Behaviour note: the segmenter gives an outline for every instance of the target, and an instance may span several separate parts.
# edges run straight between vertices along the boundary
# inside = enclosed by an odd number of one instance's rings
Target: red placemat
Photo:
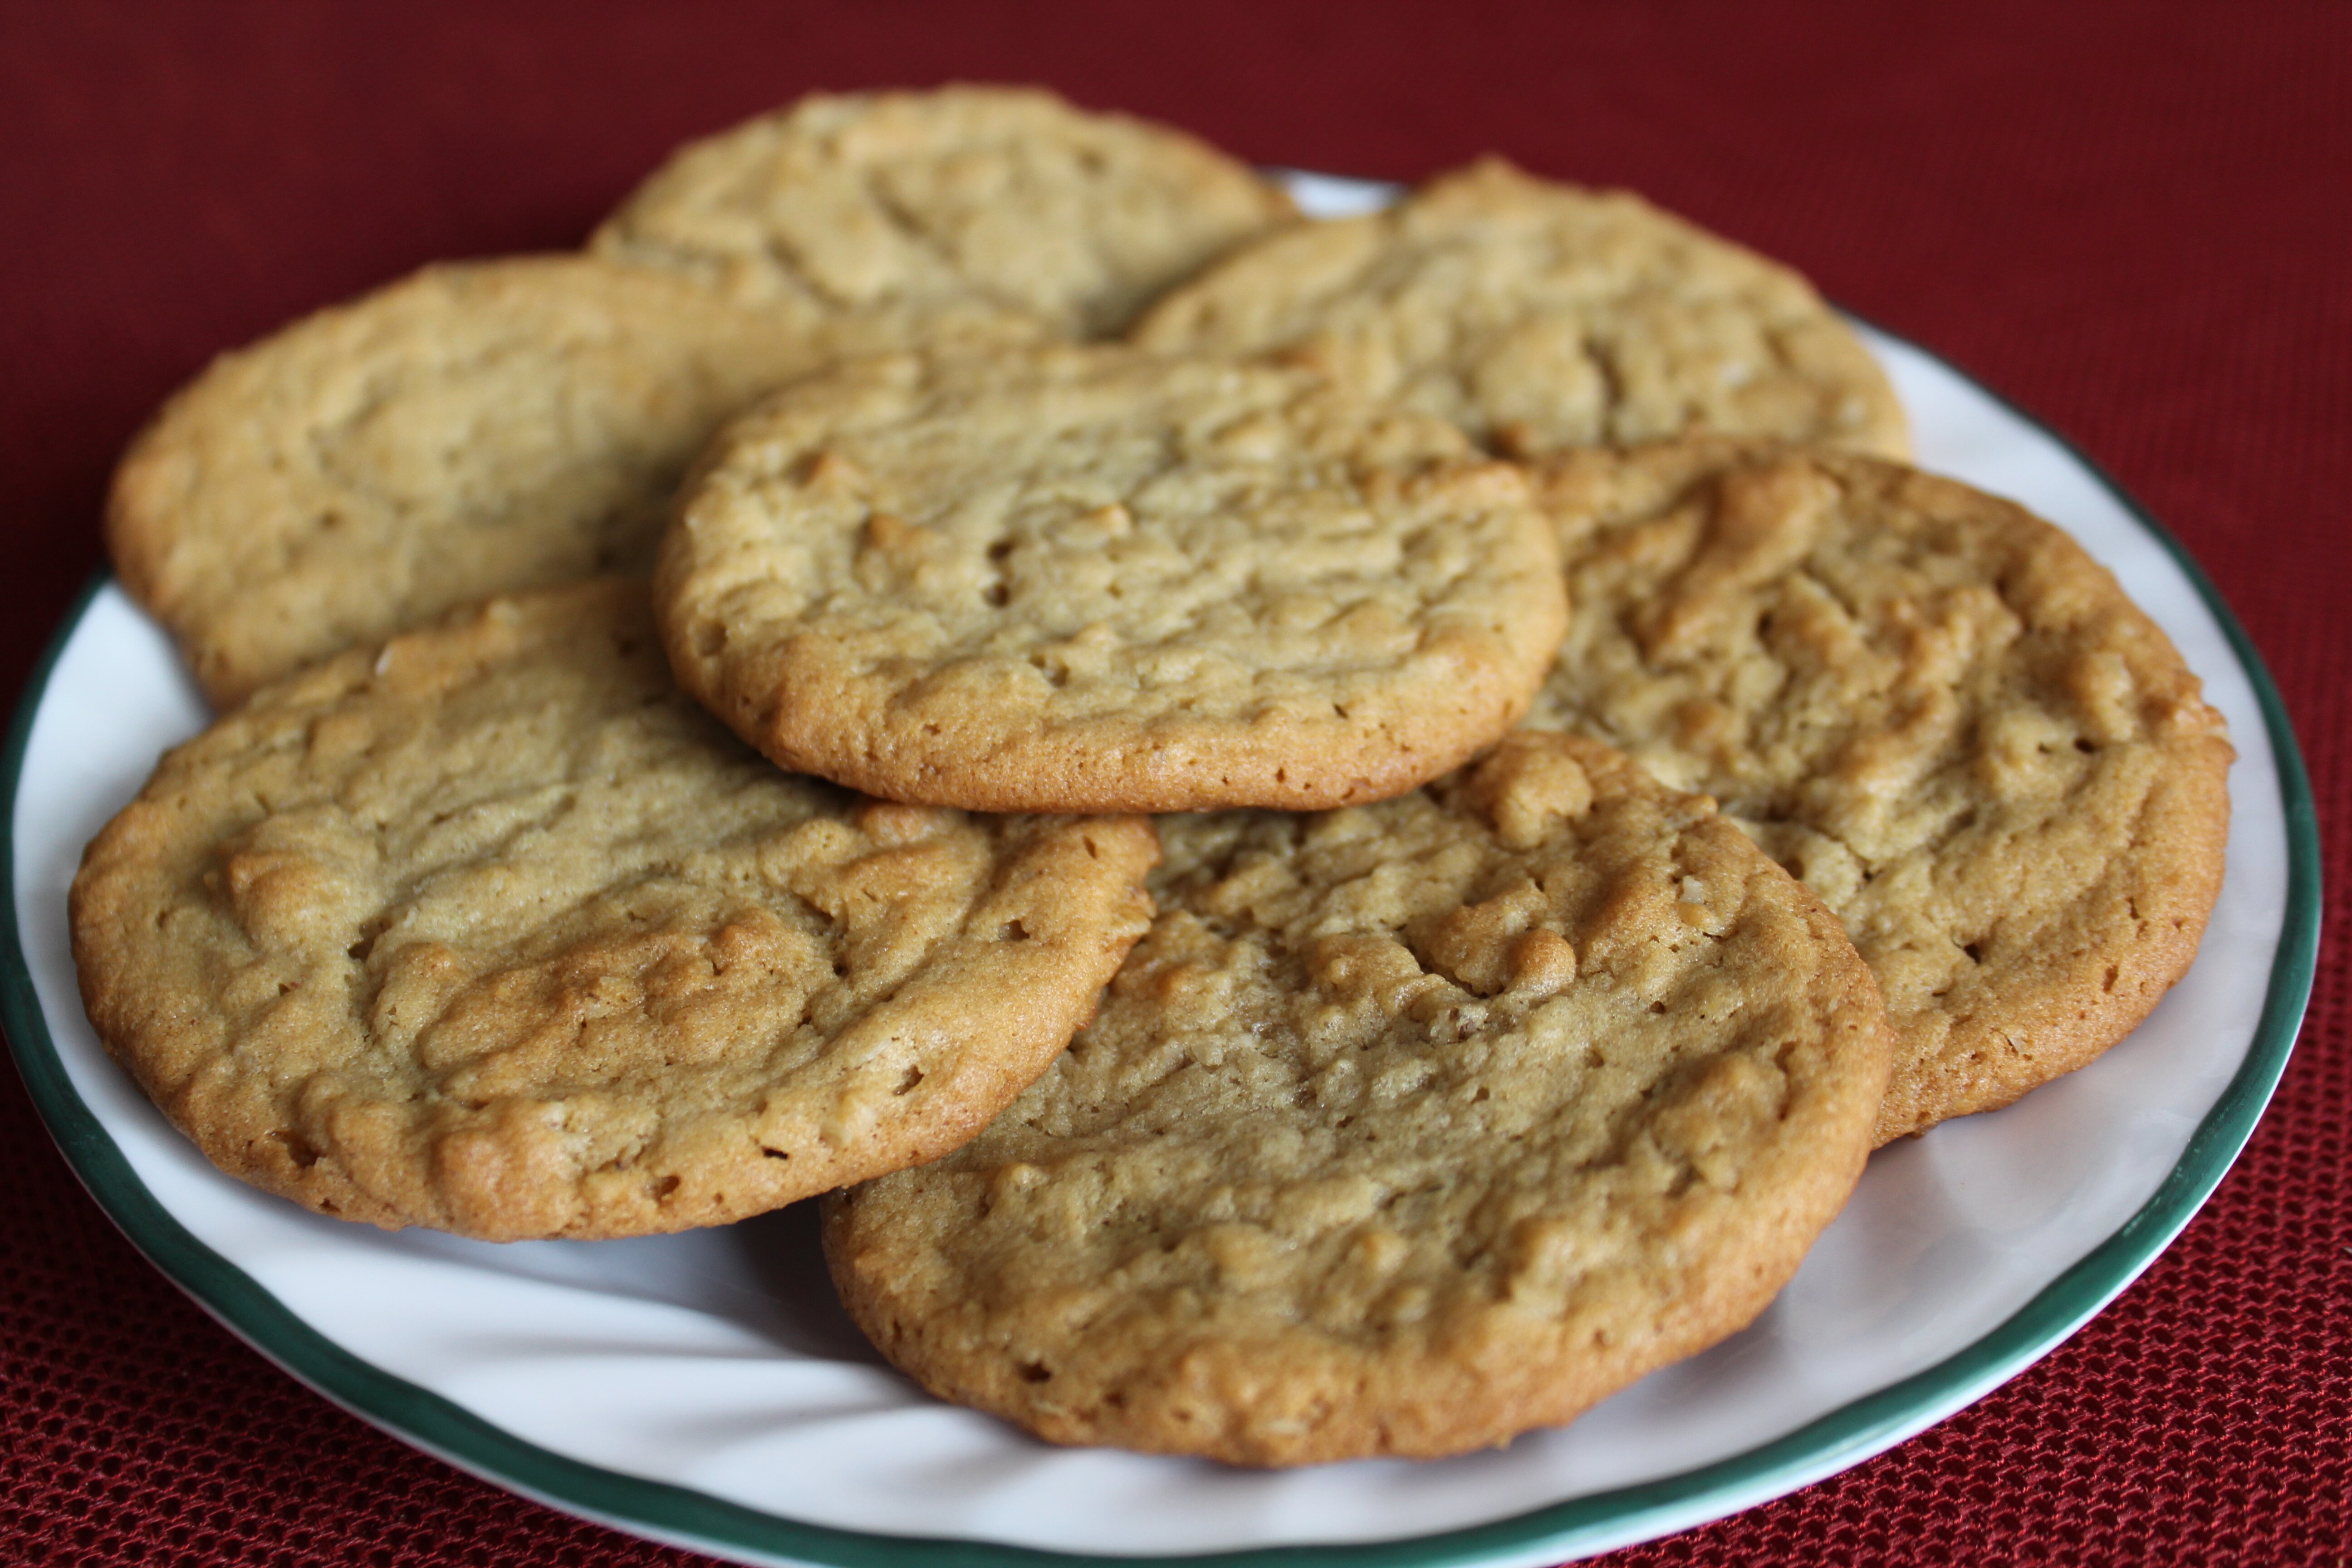
[[[1045,80],[1085,103],[1168,118],[1261,162],[1410,178],[1496,148],[1548,174],[1628,185],[1808,270],[1832,297],[1959,361],[2079,441],[2189,544],[2253,634],[2295,717],[2321,807],[2329,919],[2309,1021],[2276,1100],[2238,1168],[2171,1251],[2076,1339],[1990,1399],[1854,1471],[1730,1521],[1605,1560],[1612,1563],[2335,1563],[2352,1561],[2352,1001],[2344,918],[2352,850],[2352,17],[2343,5],[1996,5],[1958,9],[1762,5],[1054,5],[708,4],[5,7],[0,17],[0,690],[15,691],[99,555],[94,521],[111,458],[153,405],[216,351],[436,257],[571,245],[672,142],[808,90],[967,79]],[[509,1499],[376,1434],[299,1388],[212,1324],[123,1244],[54,1154],[13,1077],[0,1079],[0,1562],[38,1563],[630,1564],[697,1562]]]

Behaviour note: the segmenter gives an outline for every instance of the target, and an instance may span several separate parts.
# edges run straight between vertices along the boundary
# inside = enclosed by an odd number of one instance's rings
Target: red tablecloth
[[[2309,1021],[2278,1097],[2236,1171],[2170,1252],[2080,1336],[2000,1392],[1872,1463],[1781,1501],[1612,1563],[2345,1563],[2352,1532],[2352,1050],[2345,893],[2352,879],[2352,9],[2340,5],[1638,5],[1133,3],[1037,5],[675,4],[47,5],[19,0],[0,17],[0,692],[14,691],[100,554],[94,522],[110,460],[152,405],[217,351],[437,257],[568,246],[673,142],[812,89],[1016,79],[1185,125],[1258,162],[1411,178],[1496,148],[1544,174],[1629,185],[1806,269],[1840,301],[1953,357],[2073,436],[2187,542],[2250,628],[2294,714],[2320,801],[2331,919]],[[139,1259],[74,1184],[10,1075],[0,1078],[0,1561],[42,1563],[632,1564],[693,1561],[508,1498],[378,1435],[290,1383],[215,1326]]]

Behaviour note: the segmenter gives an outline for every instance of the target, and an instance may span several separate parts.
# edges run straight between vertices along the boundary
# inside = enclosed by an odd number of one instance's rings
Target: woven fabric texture
[[[217,351],[437,257],[571,245],[672,142],[808,90],[962,79],[1044,80],[1086,103],[1167,118],[1263,162],[1409,179],[1496,148],[1543,174],[1630,186],[1809,271],[1832,297],[1955,359],[2072,436],[2184,540],[2250,628],[2294,712],[2319,800],[2329,895],[2318,984],[2295,1059],[2241,1164],[2174,1247],[2074,1340],[1985,1401],[1874,1461],[1772,1505],[1605,1560],[1616,1564],[2327,1563],[2352,1562],[2352,555],[2344,545],[2352,441],[2352,8],[1996,1],[1973,6],[1297,4],[757,4],[302,6],[230,1],[0,9],[0,677],[14,692],[100,556],[95,521],[110,463],[152,405]],[[698,1562],[520,1501],[404,1447],[308,1394],[211,1322],[132,1252],[74,1183],[11,1074],[0,1078],[0,1563],[49,1564],[629,1565]]]

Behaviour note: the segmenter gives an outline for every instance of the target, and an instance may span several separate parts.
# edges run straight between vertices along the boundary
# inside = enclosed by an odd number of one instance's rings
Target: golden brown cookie
[[[1623,454],[1580,453],[1550,466],[1550,495],[1570,544],[1570,631],[1531,721],[1578,727],[1622,748],[1671,786],[1706,792],[1841,915],[1884,990],[1900,1040],[1879,1141],[2010,1102],[2032,1088],[2085,1064],[2132,1029],[2189,966],[2220,885],[2228,818],[2223,724],[2165,636],[2073,540],[2011,503],[1885,460],[1693,441]]]
[[[390,1227],[422,1224],[488,1239],[618,1237],[721,1223],[945,1152],[973,1133],[1060,1050],[1149,917],[1140,880],[1156,850],[1147,820],[985,818],[875,802],[772,769],[671,687],[638,584],[605,580],[492,603],[441,626],[347,654],[268,690],[163,760],[143,793],[90,845],[72,890],[73,939],[84,1001],[101,1038],[162,1109],[225,1171],[321,1212]]]
[[[982,355],[927,352],[854,363],[793,385],[727,429],[685,488],[660,559],[656,598],[675,667],[686,686],[774,760],[886,797],[991,810],[1182,810],[1241,805],[1312,808],[1395,795],[1454,766],[1507,729],[1544,675],[1563,615],[1556,543],[1516,468],[1479,458],[1450,425],[1338,394],[1314,373],[1266,364],[1154,356],[1114,346],[1055,345]]]
[[[1856,1181],[1885,1081],[1890,1035],[1874,984],[1832,915],[1700,798],[1666,792],[1608,750],[1573,737],[1519,732],[1475,768],[1406,797],[1316,816],[1237,813],[1168,821],[1155,924],[1121,969],[1099,1017],[984,1134],[948,1159],[865,1184],[828,1202],[826,1254],[849,1311],[889,1359],[933,1390],[1064,1443],[1101,1443],[1264,1465],[1465,1452],[1569,1419],[1641,1374],[1734,1332],[1767,1305]]]
[[[1897,456],[1908,453],[1905,420],[1885,375],[1853,332],[1798,274],[1619,191],[1597,192],[1540,180],[1491,158],[1432,182],[1384,213],[1277,231],[1163,297],[1133,329],[1129,341],[1161,351],[1281,352],[1372,393],[1455,421],[1484,445],[1520,457],[1591,444],[1623,444],[1702,432],[1812,441]]]
[[[854,310],[982,300],[1034,314],[1076,337],[1116,331],[1150,298],[1241,241],[1297,217],[1287,195],[1247,168],[1185,133],[1125,116],[1083,112],[1043,89],[962,85],[929,91],[814,97],[683,148],[625,202],[591,240],[597,254],[677,268],[748,300],[805,300]]]
[[[649,566],[669,495],[686,464],[716,426],[757,395],[844,353],[897,347],[919,333],[1029,335],[1035,324],[986,310],[919,320],[778,308],[750,313],[667,273],[552,256],[437,266],[223,357],[166,406],[122,460],[108,507],[109,544],[128,589],[174,633],[205,691],[222,707],[309,662],[488,595]]]

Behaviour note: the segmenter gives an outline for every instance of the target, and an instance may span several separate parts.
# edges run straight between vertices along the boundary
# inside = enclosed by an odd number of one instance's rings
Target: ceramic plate
[[[2283,1068],[2309,987],[2317,929],[2317,847],[2309,796],[2282,707],[2242,631],[2179,548],[2065,442],[1929,353],[1870,331],[1914,421],[1920,463],[2020,500],[2071,531],[2171,635],[2228,721],[2238,750],[2225,883],[2196,966],[2140,1029],[2095,1064],[1998,1113],[1955,1121],[1874,1156],[1854,1197],[1773,1307],[1752,1328],[1694,1360],[1651,1375],[1575,1422],[1498,1450],[1441,1462],[1366,1461],[1273,1474],[1119,1452],[1050,1449],[985,1416],[935,1403],[880,1363],[832,1301],[807,1205],[724,1229],[628,1242],[485,1245],[425,1232],[386,1234],[316,1216],[217,1174],[144,1100],[103,1054],[78,1005],[64,904],[81,846],[134,794],[163,748],[201,728],[205,711],[158,629],[104,583],[80,605],[24,700],[6,753],[8,900],[0,920],[0,1013],[37,1104],[83,1182],[139,1248],[223,1322],[301,1381],[389,1432],[500,1485],[627,1531],[746,1562],[936,1568],[1121,1560],[1433,1564],[1552,1563],[1673,1531],[1784,1493],[1856,1463],[1976,1399],[2057,1344],[2137,1275],[2196,1211],[2242,1144]],[[1301,196],[1323,213],[1378,204],[1385,188],[1299,176]]]

